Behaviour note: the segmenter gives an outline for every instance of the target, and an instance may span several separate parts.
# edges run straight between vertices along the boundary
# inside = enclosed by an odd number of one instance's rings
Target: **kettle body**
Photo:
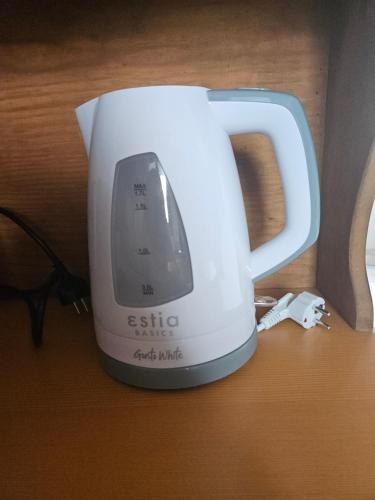
[[[256,328],[253,281],[274,271],[294,259],[316,240],[319,226],[319,189],[314,149],[302,107],[294,96],[259,89],[211,90],[201,87],[176,86],[155,86],[113,91],[80,106],[76,111],[89,159],[88,227],[91,289],[96,335],[104,367],[112,376],[132,385],[162,389],[189,387],[206,383],[224,377],[241,367],[256,351]],[[286,221],[283,232],[251,253],[244,204],[237,170],[229,135],[244,132],[260,132],[268,135],[272,141],[278,162],[286,201]]]

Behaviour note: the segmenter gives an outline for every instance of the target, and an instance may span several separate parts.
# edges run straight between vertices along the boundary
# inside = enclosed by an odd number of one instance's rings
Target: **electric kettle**
[[[221,378],[240,368],[255,352],[257,341],[253,283],[285,266],[315,242],[319,228],[319,183],[313,143],[302,106],[295,96],[264,89],[213,90],[192,86],[153,86],[112,91],[82,104],[76,111],[89,162],[88,223],[90,270],[95,331],[104,368],[114,377],[131,385],[160,389],[184,388],[207,383]],[[285,226],[278,235],[251,252],[243,199],[236,164],[229,136],[246,132],[266,134],[272,142],[277,160],[285,198]]]

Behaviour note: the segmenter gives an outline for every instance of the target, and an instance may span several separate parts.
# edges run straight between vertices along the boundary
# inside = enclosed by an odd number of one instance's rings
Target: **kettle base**
[[[129,385],[152,389],[163,389],[161,390],[187,388],[206,384],[218,380],[227,376],[239,369],[252,357],[256,350],[257,342],[257,335],[255,330],[250,338],[245,343],[235,350],[219,358],[200,364],[186,367],[168,368],[159,369],[155,368],[145,368],[121,362],[109,356],[100,349],[100,356],[102,364],[105,370],[114,378]]]

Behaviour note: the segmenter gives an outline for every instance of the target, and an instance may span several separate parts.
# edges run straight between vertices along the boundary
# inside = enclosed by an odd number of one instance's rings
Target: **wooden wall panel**
[[[365,248],[369,218],[375,194],[375,121],[375,2],[371,0],[358,2],[336,2],[335,22],[332,28],[332,38],[327,103],[326,141],[324,156],[324,168],[322,180],[322,221],[319,245],[317,286],[345,319],[355,328],[361,330],[371,330],[373,325],[373,308],[367,278],[365,264]]]
[[[319,157],[322,146],[328,47],[325,11],[317,1],[286,2],[282,1],[110,1],[104,2],[9,2],[1,4],[0,15],[4,21],[0,42],[0,116],[1,130],[0,153],[0,199],[2,204],[26,216],[43,234],[72,269],[83,273],[87,272],[86,227],[86,198],[87,164],[73,110],[75,106],[104,92],[124,87],[160,84],[194,84],[217,88],[262,86],[294,93],[302,99],[311,127]],[[283,202],[271,147],[265,138],[240,136],[233,140],[240,171],[253,247],[267,240],[281,229],[283,222]],[[0,220],[0,281],[35,282],[47,269],[44,258],[6,222]],[[290,266],[262,282],[261,286],[310,286],[315,284],[315,250],[312,249]]]

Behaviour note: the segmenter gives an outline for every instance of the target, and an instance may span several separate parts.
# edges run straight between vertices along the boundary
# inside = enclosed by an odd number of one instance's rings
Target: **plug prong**
[[[331,328],[331,326],[323,321],[321,320],[316,320],[316,324],[317,324],[327,329],[328,330],[332,329]]]
[[[80,311],[78,306],[76,302],[74,300],[73,305],[75,307],[77,314],[80,314]]]
[[[317,311],[323,315],[328,317],[332,314],[330,312],[325,309],[321,306],[316,306],[315,309]]]
[[[84,299],[82,297],[80,300],[86,312],[88,312],[88,308],[86,303]]]

